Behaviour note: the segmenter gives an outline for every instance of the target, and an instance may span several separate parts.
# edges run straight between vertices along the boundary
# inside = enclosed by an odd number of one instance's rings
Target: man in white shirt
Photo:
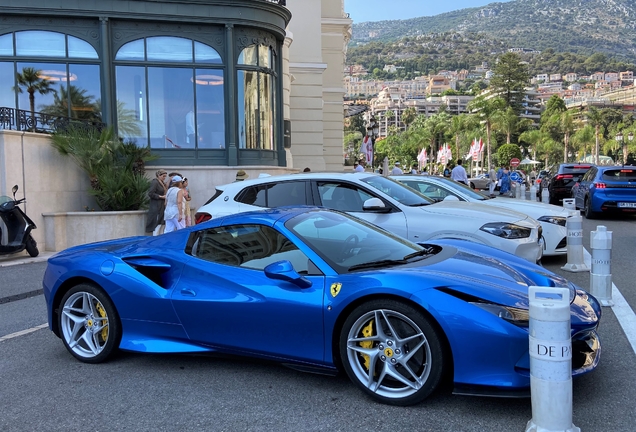
[[[467,174],[465,170],[462,165],[462,161],[463,160],[459,159],[457,161],[457,165],[452,169],[451,174],[451,179],[458,182],[463,183],[467,185],[469,184]]]
[[[354,164],[354,171],[357,172],[363,172],[365,171],[364,167],[361,166],[358,161],[355,161]]]
[[[400,167],[400,162],[395,162],[393,169],[391,171],[391,175],[402,175],[403,173],[403,172]]]

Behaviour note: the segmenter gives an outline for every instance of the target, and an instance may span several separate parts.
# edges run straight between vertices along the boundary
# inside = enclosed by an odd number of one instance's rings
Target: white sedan
[[[442,177],[426,176],[395,176],[393,178],[436,201],[444,200],[447,196],[455,197],[461,201],[484,204],[488,206],[513,210],[524,213],[542,223],[545,249],[543,253],[546,256],[562,255],[567,253],[567,236],[566,221],[569,216],[569,211],[561,207],[538,202],[512,199],[500,197],[492,198],[481,193],[476,192],[462,184]]]
[[[516,255],[534,263],[541,259],[543,250],[541,224],[524,214],[504,209],[497,209],[479,204],[460,202],[436,202],[404,185],[381,175],[355,173],[304,173],[267,177],[233,183],[218,187],[213,197],[203,206],[199,208],[195,217],[197,223],[227,215],[253,210],[291,205],[316,205],[346,212],[379,226],[393,233],[415,242],[446,238],[464,239],[485,244]]]

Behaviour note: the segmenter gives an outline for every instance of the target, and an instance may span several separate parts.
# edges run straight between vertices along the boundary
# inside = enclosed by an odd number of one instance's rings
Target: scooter
[[[17,253],[26,249],[27,253],[32,257],[36,257],[39,253],[36,242],[31,235],[31,230],[37,228],[34,223],[22,210],[18,205],[24,203],[25,199],[16,200],[15,196],[19,186],[15,185],[12,189],[13,195],[13,199],[7,196],[0,196],[0,255]]]

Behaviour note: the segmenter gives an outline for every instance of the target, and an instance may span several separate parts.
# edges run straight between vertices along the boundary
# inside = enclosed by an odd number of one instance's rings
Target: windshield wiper
[[[433,204],[433,202],[420,202],[422,203],[418,203],[409,205],[407,206],[413,207],[417,207],[429,205]]]
[[[420,257],[424,257],[428,256],[433,255],[433,251],[430,249],[422,249],[422,250],[414,252],[403,257],[402,261],[406,262],[413,258]]]

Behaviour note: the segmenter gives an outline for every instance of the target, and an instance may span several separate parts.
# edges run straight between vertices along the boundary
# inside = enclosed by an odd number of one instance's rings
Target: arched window
[[[276,150],[275,139],[276,124],[275,105],[275,55],[271,47],[261,44],[245,47],[239,55],[237,67],[239,148],[248,149]]]
[[[39,112],[46,114],[88,120],[101,120],[101,91],[99,57],[94,47],[84,40],[58,32],[28,30],[0,35],[0,106]]]
[[[214,48],[194,40],[180,37],[156,36],[132,41],[125,44],[118,50],[115,57],[116,71],[117,121],[119,134],[133,140],[140,146],[149,146],[156,149],[225,149],[224,71],[222,58]]]

